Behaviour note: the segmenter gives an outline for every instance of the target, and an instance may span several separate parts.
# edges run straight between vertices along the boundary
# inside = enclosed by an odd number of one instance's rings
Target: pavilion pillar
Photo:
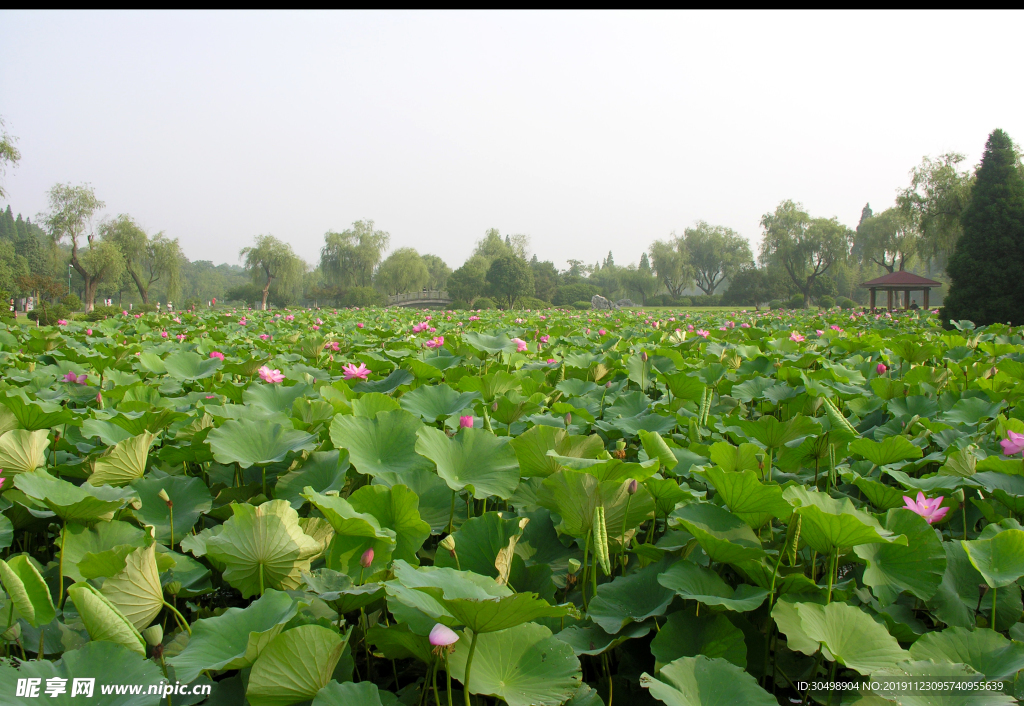
[[[887,289],[887,311],[891,311],[893,307],[894,291],[893,289]]]
[[[876,288],[872,287],[869,291],[870,291],[870,307],[871,311],[874,311],[876,304]]]
[[[930,288],[924,288],[923,293],[923,309],[928,310],[929,308],[929,300]]]

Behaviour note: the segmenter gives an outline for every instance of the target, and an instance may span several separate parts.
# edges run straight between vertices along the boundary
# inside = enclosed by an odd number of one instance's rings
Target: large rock
[[[636,306],[634,302],[627,298],[618,300],[615,304],[615,308],[631,307]]]
[[[600,295],[593,295],[591,302],[593,309],[599,310],[604,309],[611,310],[617,308],[615,304],[608,299]]]

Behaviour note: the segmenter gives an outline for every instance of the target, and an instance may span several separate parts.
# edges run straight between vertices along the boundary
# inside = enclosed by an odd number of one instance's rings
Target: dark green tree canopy
[[[980,326],[1000,322],[1019,325],[1024,321],[1024,183],[1018,165],[1018,159],[1012,140],[1004,131],[997,129],[990,135],[968,204],[961,217],[963,232],[947,265],[951,283],[942,314],[943,320],[969,320]]]
[[[486,279],[492,293],[503,308],[511,309],[519,299],[532,296],[534,292],[532,272],[527,262],[520,258],[508,254],[497,258],[491,264],[487,271]]]

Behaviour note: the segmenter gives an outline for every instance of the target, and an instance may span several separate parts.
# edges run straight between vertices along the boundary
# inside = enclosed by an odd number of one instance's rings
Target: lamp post
[[[69,263],[68,268],[68,294],[70,297],[71,291],[71,285],[72,269],[72,265],[73,264]]]

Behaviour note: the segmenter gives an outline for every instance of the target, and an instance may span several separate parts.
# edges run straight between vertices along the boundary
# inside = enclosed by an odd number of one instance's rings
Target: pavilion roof
[[[863,283],[859,286],[863,288],[885,288],[889,287],[898,288],[904,288],[908,287],[916,289],[937,287],[941,287],[943,283],[905,271],[896,271]]]

